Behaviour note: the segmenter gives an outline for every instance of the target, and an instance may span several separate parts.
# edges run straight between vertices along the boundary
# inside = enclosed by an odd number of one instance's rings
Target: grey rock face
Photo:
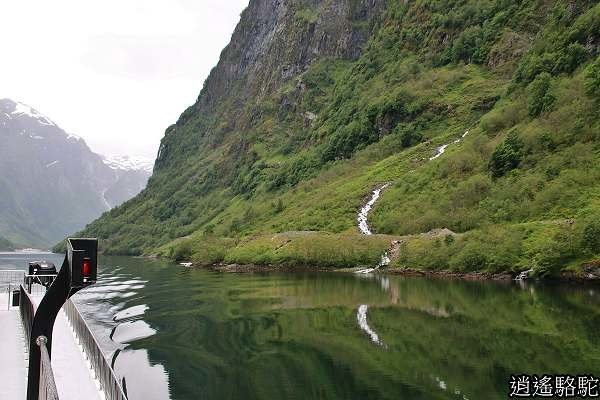
[[[251,0],[234,31],[230,42],[222,52],[218,63],[211,72],[195,104],[183,113],[175,126],[167,129],[156,163],[158,169],[169,163],[171,135],[177,135],[177,126],[181,126],[197,113],[213,117],[218,105],[223,104],[235,93],[235,107],[242,108],[245,99],[255,102],[281,87],[286,82],[305,72],[314,60],[326,57],[346,59],[354,59],[358,57],[385,9],[386,0]],[[197,133],[200,137],[208,133],[199,128]]]
[[[328,57],[353,59],[359,56],[361,50],[371,33],[372,26],[385,7],[385,0],[338,1],[316,0],[307,1],[279,0],[253,0],[244,12],[228,46],[222,52],[220,61],[211,73],[198,99],[196,107],[211,109],[215,103],[240,81],[244,82],[237,88],[251,95],[269,92],[305,70],[318,57]]]

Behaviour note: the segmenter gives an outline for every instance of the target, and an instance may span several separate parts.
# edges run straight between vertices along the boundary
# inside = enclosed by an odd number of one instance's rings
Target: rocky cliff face
[[[27,105],[4,98],[0,103],[0,234],[18,245],[46,247],[61,239],[67,234],[80,229],[102,213],[130,198],[143,189],[150,173],[146,170],[134,170],[107,165],[102,156],[91,152],[83,139],[66,133],[51,120]]]
[[[195,126],[193,135],[199,137],[212,134],[220,135],[238,129],[248,129],[252,121],[243,118],[226,126],[215,126],[213,121],[219,118],[230,121],[236,121],[236,115],[242,114],[248,100],[255,104],[282,87],[287,82],[303,73],[316,60],[326,58],[353,60],[357,58],[372,32],[385,8],[386,0],[346,0],[340,1],[318,0],[255,0],[244,11],[228,46],[222,51],[220,60],[207,79],[196,103],[183,113],[176,126],[169,128],[161,146],[156,164],[158,168],[168,164],[172,145],[171,135],[177,137],[178,126],[184,125],[200,113],[212,122]]]
[[[349,59],[356,59],[370,35],[373,26],[384,7],[385,0],[338,1],[316,0],[305,1],[262,0],[250,2],[249,7],[245,10],[228,46],[222,52],[221,59],[209,77],[195,106],[197,110],[213,109],[218,102],[230,94],[229,89],[239,89],[243,97],[266,95],[280,87],[282,83],[304,72],[314,60],[325,57]]]

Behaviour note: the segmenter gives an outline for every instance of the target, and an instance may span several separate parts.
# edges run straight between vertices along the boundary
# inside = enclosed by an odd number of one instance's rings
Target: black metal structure
[[[52,347],[52,331],[57,314],[67,299],[79,290],[96,282],[97,276],[97,239],[71,238],[67,240],[67,249],[61,269],[38,306],[34,316],[29,337],[29,362],[27,394],[27,400],[39,400],[40,388],[40,374],[41,352],[38,338],[45,337],[44,344],[50,359]]]
[[[35,261],[33,262],[29,262],[29,275],[45,275],[58,274],[55,266],[53,263],[45,261]]]
[[[33,283],[37,283],[47,288],[51,285],[54,279],[52,276],[57,275],[57,271],[55,266],[53,263],[45,261],[35,261],[29,263],[29,276],[27,279],[27,283],[30,290]]]

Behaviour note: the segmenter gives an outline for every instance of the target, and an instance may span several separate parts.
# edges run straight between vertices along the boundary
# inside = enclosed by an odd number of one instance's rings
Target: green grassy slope
[[[432,269],[515,271],[533,267],[538,274],[557,273],[566,268],[579,272],[581,264],[597,259],[600,254],[600,124],[597,112],[600,99],[600,6],[592,2],[420,1],[403,4],[390,2],[358,59],[324,57],[313,62],[306,71],[284,82],[272,91],[240,101],[234,92],[221,97],[214,108],[189,108],[165,136],[153,178],[143,193],[89,225],[82,234],[99,236],[107,253],[158,254],[177,259],[263,263],[294,263],[338,266],[374,263],[391,239],[403,240],[395,265]],[[356,213],[372,189],[383,182],[392,182],[375,207],[369,221],[377,233],[391,235],[368,238],[357,236]],[[442,239],[418,234],[444,226],[458,234]],[[441,157],[428,161],[438,146],[452,142],[470,130],[460,143],[452,143]],[[310,23],[301,18],[292,26],[301,31]],[[319,231],[308,236],[294,231]]]

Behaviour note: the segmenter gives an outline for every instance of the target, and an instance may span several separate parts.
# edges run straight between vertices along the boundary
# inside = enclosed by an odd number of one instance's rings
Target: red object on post
[[[91,259],[87,257],[83,259],[82,266],[82,273],[83,277],[89,277],[91,273]]]

